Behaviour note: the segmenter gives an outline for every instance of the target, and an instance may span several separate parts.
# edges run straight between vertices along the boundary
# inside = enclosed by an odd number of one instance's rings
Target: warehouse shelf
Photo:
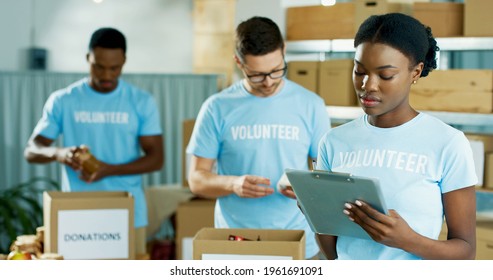
[[[493,114],[470,113],[437,111],[420,111],[436,117],[446,123],[466,133],[493,134]],[[339,125],[355,119],[364,114],[363,110],[359,107],[341,106],[327,106],[326,108],[329,115],[331,117],[332,125]]]
[[[343,52],[354,52],[353,39],[334,39],[332,40],[310,40],[288,41],[286,43],[286,51],[289,53],[320,53]],[[449,38],[438,38],[436,39],[441,51],[465,51],[469,50],[474,51],[478,51],[493,50],[493,38],[489,37],[451,37]]]

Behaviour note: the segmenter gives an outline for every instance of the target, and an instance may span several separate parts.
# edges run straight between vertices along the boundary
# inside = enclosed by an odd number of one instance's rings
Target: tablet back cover
[[[339,236],[348,236],[360,238],[370,239],[370,236],[357,224],[349,220],[348,216],[343,213],[345,203],[348,202],[354,203],[355,200],[361,200],[369,204],[376,209],[383,213],[388,213],[379,187],[379,183],[377,179],[353,176],[348,174],[323,171],[317,171],[297,170],[287,169],[286,173],[296,195],[301,208],[313,231],[317,233]]]

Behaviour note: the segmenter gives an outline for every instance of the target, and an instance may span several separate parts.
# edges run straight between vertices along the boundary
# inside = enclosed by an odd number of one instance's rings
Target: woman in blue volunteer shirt
[[[436,68],[437,43],[432,35],[431,30],[410,16],[395,13],[369,17],[360,27],[354,39],[355,51],[353,81],[361,106],[366,114],[360,118],[331,130],[321,140],[317,162],[320,169],[378,178],[389,210],[388,216],[378,212],[363,201],[352,201],[340,206],[341,210],[353,221],[362,227],[374,240],[366,240],[341,236],[318,236],[322,248],[328,259],[475,259],[475,185],[477,181],[470,145],[462,132],[429,115],[415,110],[409,105],[409,95],[411,87]],[[446,241],[437,241],[444,217],[449,231]]]

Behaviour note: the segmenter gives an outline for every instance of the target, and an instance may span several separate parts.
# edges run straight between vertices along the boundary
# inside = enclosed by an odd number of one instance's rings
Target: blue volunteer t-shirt
[[[203,105],[199,113],[187,152],[202,158],[217,159],[217,174],[222,175],[232,175],[241,176],[246,174],[262,176],[269,178],[274,189],[285,168],[308,169],[308,157],[317,158],[318,142],[324,133],[330,129],[330,120],[323,101],[319,96],[286,79],[283,87],[276,95],[265,98],[254,96],[245,89],[241,81],[220,93],[209,98]],[[260,198],[241,198],[234,194],[218,198],[215,210],[215,226],[221,228],[258,228],[281,229],[305,229],[307,242],[306,257],[313,257],[319,250],[314,239],[314,235],[297,205],[296,200],[285,197],[276,190],[275,194]]]
[[[427,114],[421,113],[413,119],[397,127],[391,128],[380,128],[370,125],[365,116],[333,129],[325,135],[320,144],[318,160],[318,169],[347,173],[379,179],[387,208],[398,212],[414,231],[422,235],[437,240],[443,223],[443,215],[442,194],[459,189],[475,185],[477,180],[470,144],[462,132]],[[399,249],[389,247],[371,240],[339,236],[337,240],[337,249],[338,259],[418,259],[418,257]]]
[[[131,85],[120,79],[117,88],[112,92],[103,94],[95,91],[89,86],[87,77],[61,90],[55,92],[50,96],[45,105],[42,116],[35,129],[35,133],[50,139],[56,139],[59,135],[63,135],[63,146],[78,146],[82,144],[87,145],[94,156],[105,163],[112,164],[124,164],[137,160],[141,155],[139,136],[149,136],[162,134],[156,103],[151,95]],[[135,227],[142,227],[147,225],[147,208],[142,184],[141,175],[132,175],[110,176],[99,181],[88,184],[78,178],[78,174],[69,167],[64,166],[62,170],[62,190],[67,191],[126,191],[131,192],[135,200]]]

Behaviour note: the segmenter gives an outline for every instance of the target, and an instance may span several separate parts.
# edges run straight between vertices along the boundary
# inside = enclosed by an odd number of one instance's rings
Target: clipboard
[[[339,236],[347,236],[366,239],[371,239],[369,235],[357,224],[349,220],[347,216],[343,212],[345,202],[353,202],[358,199],[363,201],[369,204],[377,210],[383,213],[388,214],[387,208],[381,191],[379,181],[373,178],[354,176],[350,174],[325,171],[316,171],[286,169],[285,172],[297,197],[298,202],[311,228],[315,233]]]

